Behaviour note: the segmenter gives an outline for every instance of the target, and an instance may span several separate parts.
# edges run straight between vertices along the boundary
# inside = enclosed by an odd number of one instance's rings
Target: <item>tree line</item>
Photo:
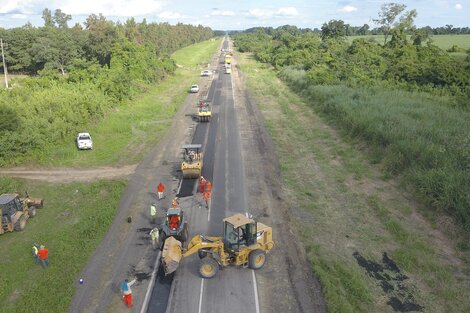
[[[79,24],[68,27],[71,16],[59,10],[53,13],[47,9],[43,10],[44,27],[34,27],[30,24],[10,29],[0,29],[0,36],[6,45],[5,53],[8,72],[30,74],[25,78],[13,80],[13,87],[9,89],[0,88],[0,165],[20,163],[31,153],[40,153],[68,140],[90,123],[98,122],[111,108],[126,105],[127,101],[140,92],[145,91],[148,85],[157,83],[175,71],[176,65],[169,55],[176,50],[213,37],[212,29],[206,27],[181,24],[173,25],[166,23],[148,23],[145,19],[138,24],[132,17],[123,23],[109,21],[102,15],[91,14],[86,20],[84,27]]]
[[[383,6],[377,19],[386,30],[387,38],[380,42],[359,38],[350,43],[345,40],[344,24],[335,20],[324,24],[320,33],[287,25],[274,29],[257,28],[235,35],[235,46],[242,52],[251,52],[257,60],[272,65],[286,83],[308,101],[313,108],[323,113],[348,136],[360,138],[370,146],[369,152],[375,162],[381,162],[387,175],[398,175],[438,212],[447,211],[463,224],[465,229],[470,230],[470,199],[467,194],[470,187],[470,144],[469,139],[470,123],[470,56],[463,60],[455,58],[429,41],[424,44],[423,34],[412,25],[417,11],[406,11],[404,7]]]
[[[95,62],[102,66],[110,66],[111,52],[114,44],[125,39],[132,44],[142,46],[150,50],[158,57],[162,58],[167,57],[173,52],[180,48],[213,37],[213,31],[208,27],[179,24],[173,26],[167,23],[148,23],[145,19],[140,23],[131,18],[122,23],[108,20],[102,15],[91,14],[86,20],[83,26],[77,22],[73,27],[69,27],[68,23],[71,19],[70,15],[66,14],[59,9],[53,13],[47,8],[43,12],[44,27],[35,28],[29,23],[21,27],[9,29],[0,29],[0,35],[6,46],[5,53],[7,68],[11,72],[35,74],[44,69],[56,69],[63,73],[73,68],[76,61]]]

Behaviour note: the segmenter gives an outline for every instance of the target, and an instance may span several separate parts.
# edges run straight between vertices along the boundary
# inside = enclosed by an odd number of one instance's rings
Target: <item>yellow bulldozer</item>
[[[220,267],[225,267],[231,265],[244,267],[248,267],[255,270],[263,267],[266,260],[266,253],[272,249],[274,245],[272,237],[272,228],[247,217],[242,214],[236,214],[224,219],[224,237],[217,237],[197,235],[193,237],[186,248],[183,248],[182,243],[173,237],[168,238],[165,242],[162,253],[162,264],[165,274],[169,274],[175,272],[179,265],[182,258],[187,257],[197,252],[200,259],[199,274],[204,278],[211,278],[216,275]]]
[[[199,151],[201,150],[202,146],[201,144],[188,144],[182,146],[183,152],[183,161],[181,165],[181,170],[184,178],[197,178],[201,175],[203,163],[203,153]]]
[[[0,234],[7,233],[5,232],[22,231],[26,226],[26,221],[31,217],[35,216],[38,208],[42,208],[44,203],[43,199],[35,198],[31,198],[26,194],[26,198],[20,198],[20,194],[4,194],[0,195],[0,211],[1,221]]]

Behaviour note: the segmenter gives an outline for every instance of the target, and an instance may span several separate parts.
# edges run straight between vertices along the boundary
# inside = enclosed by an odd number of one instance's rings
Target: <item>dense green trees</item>
[[[314,108],[324,113],[341,129],[350,136],[362,138],[369,144],[373,159],[381,161],[388,175],[400,175],[436,210],[444,210],[455,216],[470,231],[470,199],[467,194],[470,189],[470,145],[469,141],[470,125],[470,58],[463,60],[456,59],[430,42],[421,45],[430,31],[415,30],[412,21],[416,13],[412,11],[406,12],[404,7],[399,7],[395,14],[386,20],[389,36],[385,44],[365,39],[356,39],[350,45],[340,37],[345,34],[346,25],[333,21],[324,24],[321,35],[308,30],[258,28],[235,36],[235,43],[239,50],[252,52],[258,60],[271,64],[279,71],[279,75],[296,91],[309,100]],[[412,32],[411,41],[407,35]]]
[[[0,89],[0,165],[19,163],[31,150],[38,154],[42,150],[49,149],[59,142],[70,139],[88,123],[99,120],[113,107],[122,105],[149,84],[156,83],[174,72],[176,65],[169,55],[174,51],[187,45],[211,38],[213,34],[210,28],[180,24],[173,26],[166,23],[137,23],[134,19],[130,19],[123,24],[110,21],[101,15],[90,15],[86,20],[84,28],[78,24],[70,28],[67,23],[72,17],[57,9],[54,14],[46,8],[43,12],[44,27],[36,28],[28,24],[20,28],[0,29],[0,36],[6,44],[6,61],[10,73],[20,73],[33,74],[32,76],[15,82],[10,90]]]

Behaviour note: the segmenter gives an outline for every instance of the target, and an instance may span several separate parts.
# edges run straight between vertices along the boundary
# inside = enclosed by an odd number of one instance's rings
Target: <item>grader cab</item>
[[[225,267],[231,265],[260,269],[264,266],[266,259],[266,253],[272,249],[274,245],[272,237],[272,228],[261,223],[258,223],[242,214],[236,214],[224,219],[224,237],[214,237],[198,235],[193,237],[186,248],[183,247],[181,242],[172,237],[166,240],[162,253],[162,265],[166,274],[173,273],[177,269],[182,258],[187,257],[197,252],[200,259],[199,274],[204,278],[211,278],[216,275],[220,267]]]
[[[183,178],[197,178],[201,175],[203,163],[203,153],[199,151],[201,150],[202,146],[201,144],[187,144],[182,146],[183,152],[183,161],[181,165],[182,175],[183,173]]]

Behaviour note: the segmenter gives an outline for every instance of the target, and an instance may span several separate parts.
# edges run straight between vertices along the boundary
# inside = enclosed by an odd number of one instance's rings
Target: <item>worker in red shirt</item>
[[[48,260],[48,249],[44,247],[46,246],[41,245],[39,250],[38,253],[39,258],[41,262],[42,268],[45,269],[46,269],[46,265],[47,267],[49,263]]]
[[[201,194],[202,193],[204,193],[204,189],[205,187],[206,181],[202,175],[199,180],[199,185]]]
[[[157,187],[158,197],[160,201],[163,197],[164,199],[164,194],[165,188],[164,184],[161,182],[160,182]]]

